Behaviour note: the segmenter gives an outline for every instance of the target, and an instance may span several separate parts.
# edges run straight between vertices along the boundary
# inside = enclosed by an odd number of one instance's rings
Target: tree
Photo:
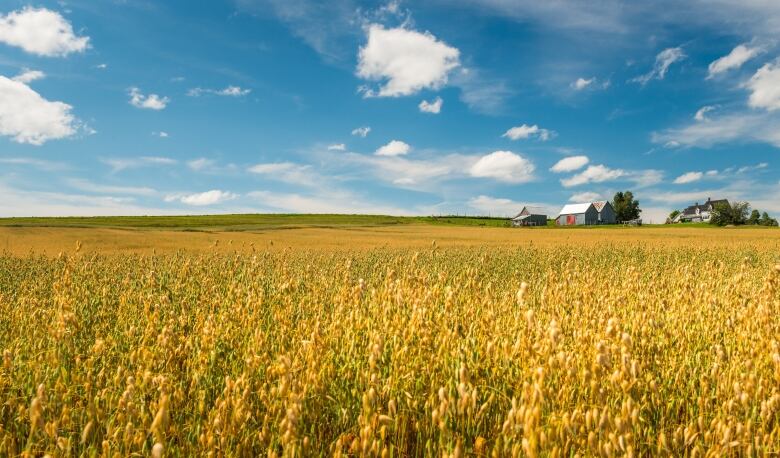
[[[768,213],[764,211],[758,223],[759,224],[763,226],[778,226],[778,222],[776,219],[769,217]]]
[[[755,225],[759,224],[760,216],[759,210],[753,209],[751,213],[747,223],[750,225]]]
[[[674,220],[681,212],[678,210],[673,210],[669,215],[669,219],[672,220]]]
[[[642,210],[639,207],[639,201],[635,200],[632,191],[626,191],[624,192],[617,192],[614,196],[612,204],[616,214],[617,222],[623,222],[638,219]]]
[[[748,214],[750,210],[750,204],[747,202],[735,202],[730,205],[726,203],[720,203],[716,205],[711,214],[710,223],[720,226],[733,225],[742,225],[746,223],[748,218]]]

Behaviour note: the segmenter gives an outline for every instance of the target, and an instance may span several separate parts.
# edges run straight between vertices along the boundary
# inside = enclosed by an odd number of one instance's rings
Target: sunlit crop
[[[775,250],[757,246],[695,248],[596,244],[587,247],[455,248],[295,251],[215,252],[211,254],[103,255],[73,253],[55,258],[0,256],[0,456],[371,456],[761,456],[780,454],[780,258]]]

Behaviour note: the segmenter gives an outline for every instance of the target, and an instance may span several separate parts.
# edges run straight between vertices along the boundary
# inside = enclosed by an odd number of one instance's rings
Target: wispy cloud
[[[673,48],[667,48],[657,54],[654,66],[648,73],[636,77],[631,80],[633,82],[637,82],[643,85],[647,84],[651,80],[655,79],[660,80],[664,79],[668,70],[671,65],[684,59],[687,57],[680,46]]]
[[[249,94],[251,90],[232,85],[221,89],[212,89],[196,87],[188,90],[187,95],[191,97],[198,97],[204,95],[212,95],[232,97],[241,97]]]
[[[124,170],[131,169],[163,165],[168,166],[177,164],[177,161],[171,158],[154,156],[139,156],[141,157],[121,158],[100,158],[99,161],[111,167],[113,173],[119,172]]]

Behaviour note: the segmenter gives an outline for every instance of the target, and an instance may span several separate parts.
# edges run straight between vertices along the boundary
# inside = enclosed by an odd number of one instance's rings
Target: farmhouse
[[[673,223],[690,222],[707,222],[710,220],[712,211],[717,205],[721,204],[730,205],[727,199],[712,200],[708,197],[707,201],[701,205],[697,202],[693,205],[686,208],[672,220]]]
[[[547,226],[547,216],[541,208],[526,206],[522,210],[518,215],[511,219],[512,225],[516,227],[523,226]]]
[[[583,225],[612,224],[616,224],[616,214],[610,202],[606,201],[597,201],[597,202],[570,204],[564,206],[561,210],[556,220],[556,225]]]

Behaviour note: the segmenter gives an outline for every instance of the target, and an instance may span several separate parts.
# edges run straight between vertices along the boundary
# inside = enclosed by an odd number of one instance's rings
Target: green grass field
[[[507,218],[450,216],[403,217],[379,215],[296,214],[229,214],[224,215],[158,216],[83,217],[42,217],[0,218],[0,226],[11,227],[101,227],[153,229],[158,228],[188,230],[247,230],[296,227],[387,226],[413,224],[422,224],[468,226],[482,226],[497,227],[508,226]]]

